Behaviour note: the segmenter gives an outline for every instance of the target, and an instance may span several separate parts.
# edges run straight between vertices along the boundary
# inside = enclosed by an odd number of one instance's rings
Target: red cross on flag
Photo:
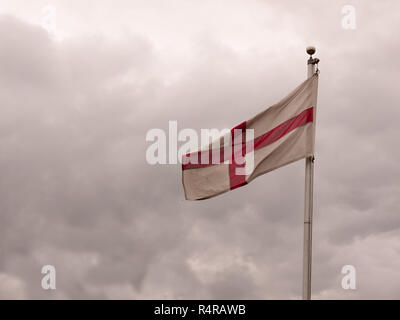
[[[300,159],[314,155],[315,123],[318,83],[318,72],[314,75],[302,83],[291,93],[280,101],[249,120],[244,122],[233,128],[229,134],[212,143],[202,150],[185,155],[182,160],[182,178],[186,200],[198,200],[210,198],[225,192],[245,185],[257,177],[268,172]]]

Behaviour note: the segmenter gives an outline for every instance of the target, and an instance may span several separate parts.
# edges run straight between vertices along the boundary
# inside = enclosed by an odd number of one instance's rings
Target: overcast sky
[[[145,139],[147,131],[154,128],[167,129],[169,120],[178,120],[178,129],[229,128],[251,117],[285,96],[306,78],[306,46],[315,44],[320,61],[320,73],[316,145],[313,252],[313,299],[365,299],[400,298],[400,158],[399,58],[400,1],[282,1],[242,0],[96,1],[82,0],[46,1],[0,0],[0,298],[77,299],[85,298],[160,299],[168,298],[199,299],[297,299],[301,298],[304,194],[304,159],[258,178],[246,186],[205,201],[191,202],[184,200],[180,165],[148,165],[145,156],[149,143]],[[41,267],[48,264],[56,266],[57,290],[42,290]],[[345,264],[356,267],[357,290],[343,290],[341,269]],[[356,29],[343,29],[343,5],[353,5],[356,11]],[[56,8],[56,25],[48,25],[46,4]]]

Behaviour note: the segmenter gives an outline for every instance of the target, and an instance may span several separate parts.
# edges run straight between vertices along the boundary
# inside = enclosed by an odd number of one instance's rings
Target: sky
[[[181,180],[181,165],[151,165],[146,162],[146,132],[157,127],[167,131],[169,121],[177,121],[178,129],[229,128],[253,116],[279,100],[306,78],[306,46],[315,45],[320,63],[314,190],[313,258],[312,299],[400,299],[400,151],[398,147],[400,109],[398,83],[400,45],[396,34],[400,27],[400,4],[398,0],[301,1],[225,0],[215,1],[171,0],[167,1],[81,0],[40,1],[0,0],[0,227],[0,299],[301,299],[304,201],[304,159],[262,176],[246,186],[205,201],[185,201]],[[43,265],[53,265],[56,270],[56,290],[44,290],[41,285]],[[356,269],[356,290],[343,290],[341,269],[350,264]],[[349,29],[342,10],[345,5],[353,5],[355,22]]]

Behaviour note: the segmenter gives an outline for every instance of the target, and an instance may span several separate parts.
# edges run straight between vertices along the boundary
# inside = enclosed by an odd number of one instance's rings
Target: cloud
[[[15,277],[5,274],[0,274],[0,280],[2,284],[0,288],[0,299],[4,300],[5,299],[26,299],[24,283],[19,278]]]
[[[397,298],[400,286],[396,282],[399,219],[398,178],[400,155],[397,146],[398,93],[395,87],[399,61],[383,59],[400,50],[388,35],[384,26],[398,26],[394,13],[383,4],[366,5],[359,2],[355,4],[359,19],[356,31],[341,30],[340,2],[333,2],[321,8],[317,1],[309,1],[304,5],[282,2],[251,1],[232,4],[232,15],[241,19],[231,19],[222,7],[205,4],[178,2],[161,10],[157,1],[141,7],[131,2],[111,9],[105,1],[92,13],[84,13],[75,2],[68,10],[61,1],[57,11],[61,18],[60,25],[72,32],[62,41],[55,41],[41,28],[27,19],[4,14],[0,19],[0,35],[3,42],[0,54],[0,104],[0,165],[2,172],[0,183],[0,239],[2,245],[0,296],[7,298],[121,298],[125,299],[178,298],[298,299],[301,295],[304,163],[300,161],[261,177],[245,187],[206,201],[184,202],[179,165],[151,166],[145,162],[146,132],[153,128],[168,129],[168,120],[177,120],[179,128],[229,128],[257,113],[283,96],[304,79],[306,72],[304,48],[312,42],[317,45],[321,69],[316,147],[313,276],[314,298]],[[341,267],[346,264],[354,265],[358,273],[357,291],[349,292],[341,288]],[[57,290],[48,292],[41,288],[41,267],[46,264],[55,265],[57,272]],[[96,20],[108,13],[114,18],[101,24]],[[74,15],[94,18],[88,25]],[[204,20],[212,8],[216,19]]]

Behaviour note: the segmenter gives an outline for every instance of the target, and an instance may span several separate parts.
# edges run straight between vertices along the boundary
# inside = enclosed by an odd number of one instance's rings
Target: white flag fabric
[[[182,160],[182,179],[186,200],[199,200],[209,198],[245,185],[257,177],[263,174],[303,158],[314,155],[316,109],[318,85],[318,73],[316,73],[297,87],[294,91],[277,103],[250,119],[231,129],[230,134],[219,139],[202,150],[185,155]]]

